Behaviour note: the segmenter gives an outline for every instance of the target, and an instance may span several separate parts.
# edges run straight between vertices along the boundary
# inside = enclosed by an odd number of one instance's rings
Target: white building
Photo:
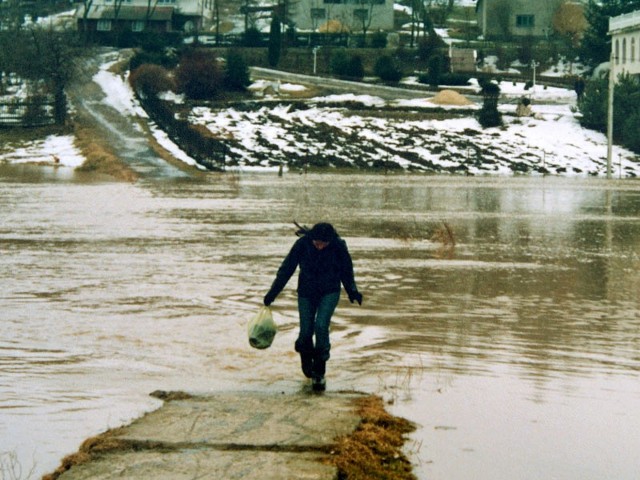
[[[636,11],[629,13],[609,18],[609,33],[612,38],[612,49],[613,65],[611,66],[614,78],[624,73],[634,75],[640,75],[640,11]]]
[[[298,0],[294,5],[293,19],[298,30],[303,30],[337,32],[360,32],[364,30],[371,31],[383,30],[390,31],[394,29],[394,0]]]

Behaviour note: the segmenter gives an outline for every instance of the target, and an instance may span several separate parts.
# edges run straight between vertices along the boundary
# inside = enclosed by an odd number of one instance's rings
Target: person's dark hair
[[[337,234],[334,228],[331,224],[327,223],[319,223],[314,225],[310,231],[309,230],[309,235],[312,240],[317,240],[325,242],[330,242],[334,240]]]
[[[295,234],[298,236],[310,235],[308,236],[313,240],[317,240],[326,242],[330,242],[335,239],[337,235],[336,231],[332,225],[328,223],[319,223],[310,228],[306,226],[300,225],[294,221],[294,223],[298,229]]]

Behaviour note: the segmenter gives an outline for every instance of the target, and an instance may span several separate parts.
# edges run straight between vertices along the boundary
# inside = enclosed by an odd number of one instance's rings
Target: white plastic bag
[[[267,349],[272,343],[277,331],[277,327],[273,319],[273,316],[270,308],[264,305],[255,316],[248,324],[248,332],[249,342],[252,347],[259,349]]]

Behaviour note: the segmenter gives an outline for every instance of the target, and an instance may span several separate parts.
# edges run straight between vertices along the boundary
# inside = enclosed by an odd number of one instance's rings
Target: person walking
[[[330,357],[330,343],[329,334],[330,320],[339,301],[342,283],[351,303],[362,304],[363,297],[356,287],[352,260],[345,241],[340,237],[332,225],[328,223],[319,223],[310,228],[295,224],[299,229],[296,233],[299,237],[280,266],[270,289],[265,296],[263,302],[267,306],[271,305],[286,285],[298,266],[300,267],[297,290],[300,325],[299,335],[295,343],[295,349],[300,355],[302,371],[306,377],[312,379],[312,386],[315,391],[322,391],[326,389],[326,363]]]

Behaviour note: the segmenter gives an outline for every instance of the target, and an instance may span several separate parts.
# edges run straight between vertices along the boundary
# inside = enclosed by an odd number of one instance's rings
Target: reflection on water
[[[297,321],[293,280],[274,306],[281,329],[271,350],[258,352],[247,347],[244,329],[294,238],[292,222],[332,221],[348,241],[365,301],[361,308],[342,300],[333,324],[329,389],[350,388],[381,393],[396,411],[421,425],[408,446],[420,478],[437,480],[590,479],[633,479],[639,470],[640,424],[639,346],[640,184],[587,179],[430,177],[426,176],[223,174],[200,179],[128,184],[101,182],[69,172],[0,166],[0,299],[0,452],[15,451],[25,466],[34,463],[39,474],[51,470],[86,437],[134,418],[158,404],[146,395],[157,388],[209,392],[230,389],[299,390],[302,381],[293,347]],[[444,246],[437,231],[449,226],[454,242]]]

